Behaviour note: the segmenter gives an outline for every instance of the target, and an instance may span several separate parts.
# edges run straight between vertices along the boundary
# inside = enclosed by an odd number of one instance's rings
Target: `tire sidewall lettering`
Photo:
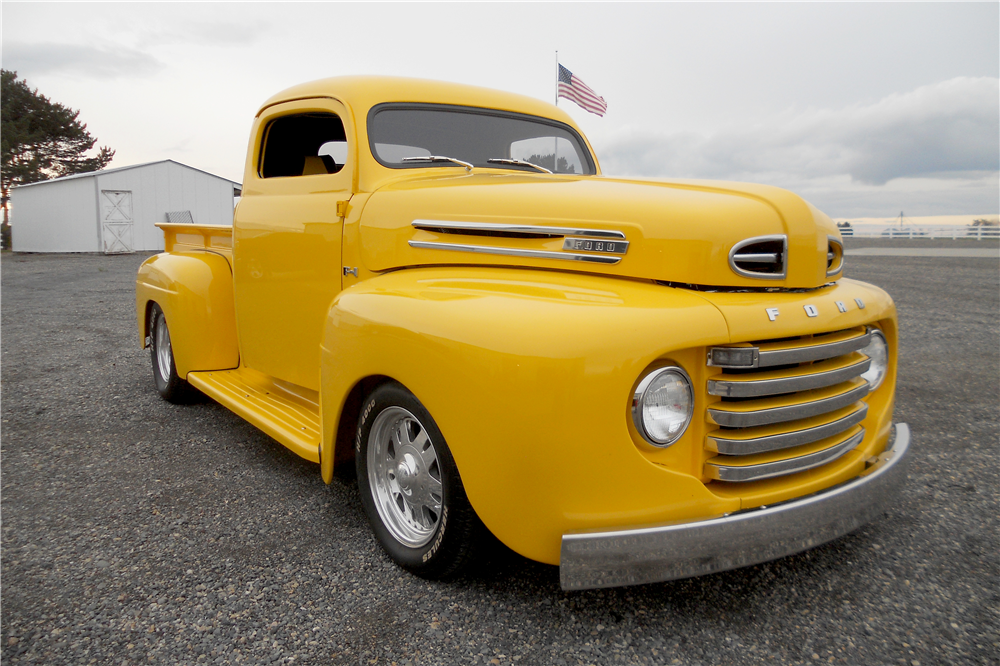
[[[444,537],[447,525],[448,513],[448,508],[446,505],[442,511],[441,523],[436,538],[429,549],[422,557],[422,561],[426,563],[431,558],[432,558],[440,547]]]
[[[466,498],[459,473],[443,435],[429,412],[407,388],[397,382],[387,382],[376,387],[363,403],[358,413],[355,466],[360,500],[379,545],[399,565],[410,572],[426,578],[440,579],[449,577],[463,568],[471,561],[485,530]],[[413,548],[399,540],[387,526],[379,510],[378,499],[370,481],[368,462],[369,449],[373,446],[372,429],[385,409],[398,407],[410,412],[426,431],[436,450],[441,473],[442,504],[436,529],[428,542]]]
[[[356,453],[360,453],[361,449],[362,433],[364,426],[366,423],[368,418],[375,406],[375,399],[369,401],[369,402],[362,414],[356,433],[355,448]]]

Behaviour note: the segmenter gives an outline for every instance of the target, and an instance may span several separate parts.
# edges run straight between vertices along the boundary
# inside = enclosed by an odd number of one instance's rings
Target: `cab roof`
[[[421,79],[381,76],[348,76],[322,79],[297,85],[280,92],[268,99],[262,106],[257,115],[272,105],[289,101],[319,97],[335,98],[353,108],[359,117],[364,117],[370,108],[381,103],[394,102],[429,103],[448,104],[504,110],[553,119],[567,124],[580,131],[571,117],[555,105],[527,96],[469,85]]]

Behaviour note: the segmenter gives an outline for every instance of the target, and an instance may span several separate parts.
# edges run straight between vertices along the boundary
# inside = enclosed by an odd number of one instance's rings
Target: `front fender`
[[[136,311],[140,338],[144,347],[148,333],[148,309],[151,302],[157,303],[163,311],[168,325],[178,375],[184,379],[190,371],[233,369],[239,366],[239,349],[237,339],[232,272],[229,263],[222,255],[204,251],[158,254],[145,261],[139,268],[136,285]]]
[[[453,267],[397,271],[362,282],[340,293],[329,311],[322,350],[323,474],[328,482],[333,474],[335,434],[350,391],[366,378],[381,374],[401,382],[427,407],[443,433],[458,465],[470,502],[489,529],[513,550],[539,561],[558,564],[561,534],[574,530],[697,518],[736,510],[739,501],[714,497],[694,475],[676,471],[696,468],[704,430],[694,424],[676,445],[666,450],[645,451],[629,423],[630,394],[646,367],[664,360],[684,366],[695,381],[703,372],[704,360],[693,348],[729,342],[726,323],[719,310],[697,294],[648,282],[516,269]]]

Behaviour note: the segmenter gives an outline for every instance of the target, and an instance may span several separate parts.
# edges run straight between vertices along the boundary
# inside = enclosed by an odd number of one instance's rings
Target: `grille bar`
[[[861,428],[856,434],[826,449],[802,456],[772,462],[753,465],[726,465],[719,462],[716,457],[706,463],[705,470],[707,476],[713,479],[722,481],[743,482],[759,480],[789,474],[814,468],[832,461],[842,456],[860,444],[864,437],[865,429]]]
[[[832,358],[863,349],[870,343],[871,333],[867,330],[858,336],[835,342],[823,344],[796,347],[791,349],[769,350],[759,350],[758,368],[769,367],[822,360]]]
[[[785,422],[824,414],[849,405],[865,397],[869,391],[869,386],[866,380],[859,380],[862,382],[844,392],[825,398],[803,402],[796,404],[749,411],[733,411],[709,408],[709,415],[716,424],[727,427],[747,427]]]
[[[760,397],[828,387],[861,375],[869,369],[871,361],[866,357],[851,365],[827,371],[789,377],[755,380],[709,380],[708,391],[710,395],[729,397]]]
[[[708,449],[723,455],[748,455],[773,451],[812,443],[845,432],[866,419],[869,405],[862,403],[856,411],[834,421],[810,428],[760,437],[739,439],[725,437],[730,431],[717,431],[708,436]]]
[[[864,349],[870,343],[871,335],[870,330],[848,329],[847,330],[804,341],[792,347],[773,343],[760,343],[756,345],[713,347],[708,350],[708,364],[713,367],[744,370],[826,360]],[[830,337],[834,337],[834,341],[822,342]]]

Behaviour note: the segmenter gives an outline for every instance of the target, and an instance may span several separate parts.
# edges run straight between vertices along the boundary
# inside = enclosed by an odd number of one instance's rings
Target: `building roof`
[[[191,170],[222,180],[232,183],[237,189],[242,189],[242,184],[190,166],[171,159],[157,161],[138,164],[115,168],[69,175],[51,179],[20,185],[15,189],[74,179],[85,178],[114,173],[134,169],[141,168],[163,163],[170,162]]]

